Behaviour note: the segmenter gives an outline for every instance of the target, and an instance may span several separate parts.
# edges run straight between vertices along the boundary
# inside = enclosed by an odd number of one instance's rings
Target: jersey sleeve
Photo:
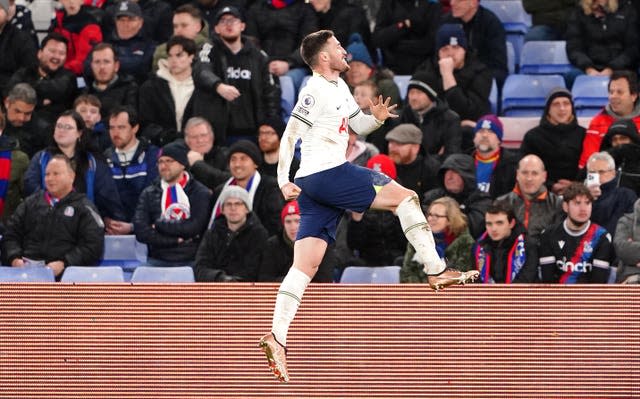
[[[552,250],[553,241],[551,238],[552,235],[550,230],[546,230],[541,234],[538,252],[538,263],[539,263],[541,279],[543,283],[558,283],[558,278],[556,266],[556,257]]]
[[[611,262],[614,253],[611,235],[608,233],[603,234],[600,239],[594,250],[592,261],[591,283],[607,283],[611,272]]]

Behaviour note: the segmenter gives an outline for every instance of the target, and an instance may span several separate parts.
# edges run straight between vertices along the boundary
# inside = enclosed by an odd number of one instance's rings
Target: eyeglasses
[[[600,175],[605,174],[605,173],[613,171],[615,169],[608,169],[606,170],[589,170],[588,173],[596,173]]]
[[[236,18],[222,18],[224,19],[220,19],[217,23],[219,25],[235,25],[235,24],[240,22],[240,19]]]
[[[56,129],[67,130],[74,130],[77,128],[74,126],[69,124],[57,123],[56,122],[55,127]]]
[[[448,218],[448,216],[446,215],[440,215],[433,213],[429,213],[428,212],[427,217],[437,218],[436,219],[444,218]]]
[[[171,158],[166,158],[162,159],[158,159],[157,162],[158,165],[171,164],[176,163],[174,162],[178,162],[177,161]]]

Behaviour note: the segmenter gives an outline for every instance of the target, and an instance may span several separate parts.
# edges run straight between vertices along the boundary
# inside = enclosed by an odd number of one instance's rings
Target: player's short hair
[[[485,214],[491,214],[493,215],[502,213],[506,215],[509,222],[513,221],[516,218],[514,210],[511,204],[505,200],[494,200],[491,204],[486,211]]]
[[[568,203],[572,200],[579,196],[584,196],[588,198],[591,202],[595,201],[591,193],[587,187],[583,183],[579,182],[572,182],[563,192],[563,202]]]
[[[320,30],[307,35],[303,40],[300,49],[300,53],[305,63],[311,67],[316,66],[318,53],[323,49],[329,39],[334,36],[334,32],[330,30]]]

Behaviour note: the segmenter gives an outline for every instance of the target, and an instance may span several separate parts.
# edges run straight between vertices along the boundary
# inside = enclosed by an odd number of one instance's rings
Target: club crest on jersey
[[[583,248],[583,252],[586,253],[592,253],[593,251],[593,250],[592,246],[590,242],[585,242]]]
[[[301,105],[306,108],[310,108],[314,106],[315,105],[315,101],[314,97],[308,94],[304,96],[301,101]]]

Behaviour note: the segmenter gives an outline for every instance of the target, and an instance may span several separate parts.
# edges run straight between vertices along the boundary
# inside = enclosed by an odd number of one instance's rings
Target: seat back
[[[44,266],[34,266],[14,267],[0,266],[0,282],[55,282],[55,278],[52,269]]]
[[[76,283],[116,282],[124,282],[124,277],[122,267],[117,266],[93,267],[89,266],[70,266],[65,268],[64,272],[60,282]]]
[[[603,76],[599,76],[579,75],[575,80],[572,89],[574,104],[578,116],[592,116],[599,112],[602,108],[608,104],[608,91],[609,77]]]
[[[140,266],[132,273],[131,282],[167,283],[191,283],[195,282],[194,273],[192,267],[187,266],[175,267],[162,267]]]
[[[411,75],[395,75],[393,79],[399,90],[400,96],[402,100],[405,100],[407,96],[408,90],[408,85],[411,78]]]
[[[492,112],[494,115],[498,115],[498,90],[497,85],[495,79],[493,79],[490,93],[489,98],[490,103]]]
[[[566,51],[566,41],[529,41],[524,44],[521,52],[520,61],[520,74],[563,74],[572,70],[572,66],[568,58]]]
[[[518,69],[517,59],[514,47],[514,44],[510,41],[506,40],[507,57],[507,61],[508,71],[510,75],[516,73]]]
[[[292,77],[285,75],[279,77],[281,90],[281,105],[283,120],[287,121],[295,105],[295,95],[296,97],[295,89]]]
[[[505,82],[502,93],[502,106],[501,111],[504,116],[541,116],[544,109],[548,93],[555,87],[565,87],[564,78],[559,75],[520,75],[509,75]]]
[[[350,266],[345,268],[341,278],[340,283],[365,284],[369,283],[376,284],[392,284],[399,283],[399,278],[400,266],[384,266],[372,267]]]
[[[479,4],[494,13],[502,23],[506,33],[519,33],[525,35],[532,24],[531,16],[526,12],[522,4],[521,0],[484,0]]]

